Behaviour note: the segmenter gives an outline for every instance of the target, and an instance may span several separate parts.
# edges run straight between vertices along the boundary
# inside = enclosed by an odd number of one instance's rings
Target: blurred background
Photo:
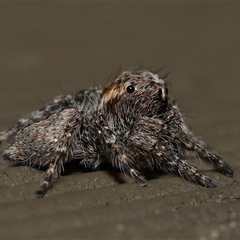
[[[199,114],[211,114],[214,110],[214,118],[220,114],[225,115],[225,119],[231,120],[230,114],[237,109],[239,101],[240,51],[240,7],[239,3],[180,3],[114,2],[110,3],[98,2],[85,3],[81,2],[31,2],[0,3],[0,106],[1,112],[0,123],[1,129],[10,125],[20,116],[40,107],[54,96],[60,94],[73,93],[80,89],[96,85],[104,85],[110,76],[115,75],[120,65],[123,70],[130,70],[142,65],[147,68],[151,67],[160,68],[164,66],[163,73],[171,71],[171,95],[191,112],[202,118]],[[230,112],[221,111],[222,106]]]

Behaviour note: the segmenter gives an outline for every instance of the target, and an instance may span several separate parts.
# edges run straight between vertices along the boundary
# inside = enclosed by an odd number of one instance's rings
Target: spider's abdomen
[[[48,118],[38,122],[30,125],[22,129],[16,136],[13,143],[4,151],[3,156],[4,159],[13,162],[21,162],[30,165],[44,166],[61,158],[65,159],[65,162],[72,157],[75,146],[74,145],[74,138],[76,138],[76,132],[78,132],[79,125],[80,113],[74,108],[67,108],[65,109],[53,114]]]

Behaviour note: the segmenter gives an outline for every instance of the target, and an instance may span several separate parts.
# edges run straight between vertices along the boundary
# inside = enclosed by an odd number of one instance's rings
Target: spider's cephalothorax
[[[150,72],[145,72],[140,71],[135,73],[129,72],[125,72],[116,79],[106,86],[103,90],[101,96],[101,107],[107,112],[111,115],[115,115],[121,118],[127,118],[130,122],[133,117],[141,116],[145,116],[152,117],[157,115],[163,113],[167,105],[167,98],[168,90],[166,84],[163,79],[159,79],[158,76]]]
[[[176,173],[188,180],[199,184],[205,187],[215,187],[216,183],[184,159],[184,154],[187,150],[192,151],[199,157],[212,164],[220,172],[231,177],[234,171],[214,152],[207,148],[203,141],[199,141],[188,128],[177,105],[168,95],[168,89],[164,79],[151,72],[143,70],[144,71],[125,72],[111,82],[104,89],[93,88],[79,92],[74,96],[59,96],[42,109],[34,112],[27,118],[22,118],[10,129],[0,134],[0,142],[14,139],[3,154],[3,158],[12,162],[22,163],[32,166],[48,166],[37,192],[38,197],[44,196],[45,192],[59,177],[65,163],[78,158],[86,167],[97,168],[103,161],[107,161],[114,167],[118,168],[137,181],[141,186],[145,186],[147,182],[143,173],[143,169],[159,169],[167,172]]]

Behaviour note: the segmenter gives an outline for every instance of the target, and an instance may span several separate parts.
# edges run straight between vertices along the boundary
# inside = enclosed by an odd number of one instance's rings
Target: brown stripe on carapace
[[[125,85],[122,79],[118,79],[112,82],[104,88],[101,94],[101,99],[102,103],[106,104],[107,102],[116,98],[117,97],[118,97],[124,93],[125,93]]]

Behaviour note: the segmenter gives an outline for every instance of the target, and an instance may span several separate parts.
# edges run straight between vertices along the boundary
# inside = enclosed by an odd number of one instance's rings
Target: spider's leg
[[[49,167],[46,172],[45,172],[42,180],[41,181],[39,188],[35,193],[36,196],[40,198],[45,196],[43,195],[45,195],[47,191],[59,177],[61,172],[61,165],[60,161],[56,161],[55,163],[50,163]]]
[[[145,186],[147,185],[147,181],[143,175],[139,170],[132,155],[131,156],[130,151],[126,146],[126,145],[117,139],[117,137],[111,129],[107,126],[103,120],[101,120],[96,126],[100,138],[102,143],[103,151],[104,152],[108,154],[107,158],[113,166],[118,168],[128,175],[132,177],[135,181],[139,183],[140,186]]]
[[[87,90],[82,90],[76,93],[74,97],[74,101],[75,101],[80,111],[83,110],[86,114],[94,112],[97,108],[99,104],[101,91],[98,87],[93,87],[95,88],[85,89]]]
[[[233,177],[233,170],[227,163],[222,160],[220,156],[213,151],[206,148],[203,143],[194,138],[195,139],[186,139],[186,140],[184,144],[187,149],[193,151],[201,158],[207,162],[212,164],[216,169],[219,172],[229,177]]]
[[[92,112],[96,109],[99,102],[101,90],[96,87],[90,89],[78,91],[74,96],[70,95],[58,96],[48,103],[42,108],[40,110],[34,111],[28,116],[18,120],[17,123],[7,130],[0,132],[0,145],[3,141],[7,141],[12,138],[23,128],[33,123],[35,123],[45,119],[56,112],[62,109],[74,107],[80,111],[84,110],[86,112]]]
[[[208,149],[207,148],[205,143],[194,136],[192,132],[186,124],[183,116],[179,110],[179,109],[175,103],[173,103],[173,105],[172,110],[171,110],[167,113],[164,121],[167,123],[167,129],[171,134],[174,141],[178,142],[178,144],[184,146],[182,147],[186,149],[195,152],[198,156],[204,160],[209,163],[210,162],[216,169],[216,170],[229,177],[233,177],[233,171],[231,167],[225,162],[222,160],[220,156],[213,151]]]
[[[3,154],[3,159],[13,162],[20,162],[31,166],[48,167],[48,169],[44,175],[43,179],[41,182],[40,187],[36,194],[40,197],[44,195],[46,191],[59,177],[64,164],[68,161],[72,160],[76,148],[77,140],[76,136],[79,131],[79,121],[81,121],[81,114],[74,108],[68,108],[58,112],[54,113],[46,119],[40,121],[32,124],[24,128],[18,132],[12,144],[10,144]]]
[[[111,152],[111,163],[125,173],[134,179],[139,185],[143,187],[147,185],[147,181],[143,175],[134,162],[134,160],[132,156],[128,153],[129,151],[130,150],[126,148],[126,146],[121,143],[116,141],[113,145],[110,146]]]
[[[146,167],[151,168],[155,166],[166,172],[177,173],[182,177],[188,180],[199,184],[205,187],[215,187],[217,184],[208,177],[202,173],[195,167],[191,165],[186,161],[179,158],[178,154],[176,154],[174,149],[167,142],[175,137],[171,135],[171,132],[164,133],[164,124],[161,120],[144,117],[140,118],[136,119],[135,123],[126,137],[124,142],[131,148],[135,148],[145,156],[146,160]],[[161,139],[159,141],[159,134]]]
[[[215,187],[217,186],[216,182],[212,180],[207,176],[199,171],[196,167],[192,165],[185,160],[180,158],[169,151],[169,152],[161,150],[156,149],[153,154],[154,159],[155,157],[156,165],[161,166],[159,167],[167,172],[169,172],[178,173],[180,177],[181,177],[187,180],[198,184],[204,187]],[[161,157],[157,157],[160,155],[161,153]]]
[[[177,170],[179,175],[189,181],[191,181],[197,183],[202,186],[207,187],[215,187],[217,186],[216,182],[210,179],[209,177],[202,173],[195,167],[191,165],[186,161],[181,159],[178,159],[177,164]]]
[[[17,123],[8,129],[8,130],[0,132],[0,145],[3,141],[7,141],[12,138],[23,128],[30,125],[30,124],[35,123],[47,118],[48,117],[52,114],[64,108],[70,107],[74,107],[74,100],[73,100],[71,95],[66,95],[68,96],[59,96],[55,98],[40,110],[34,111],[28,116],[23,118],[21,118],[16,122]]]
[[[79,131],[77,134],[77,144],[76,148],[74,152],[74,159],[81,159],[80,164],[82,164],[86,167],[88,168],[97,169],[100,164],[102,163],[101,152],[101,148],[99,148],[100,143],[99,142],[98,136],[95,129],[93,124],[92,123],[93,121],[91,117],[84,114],[84,116],[81,120],[80,124],[79,125]]]

